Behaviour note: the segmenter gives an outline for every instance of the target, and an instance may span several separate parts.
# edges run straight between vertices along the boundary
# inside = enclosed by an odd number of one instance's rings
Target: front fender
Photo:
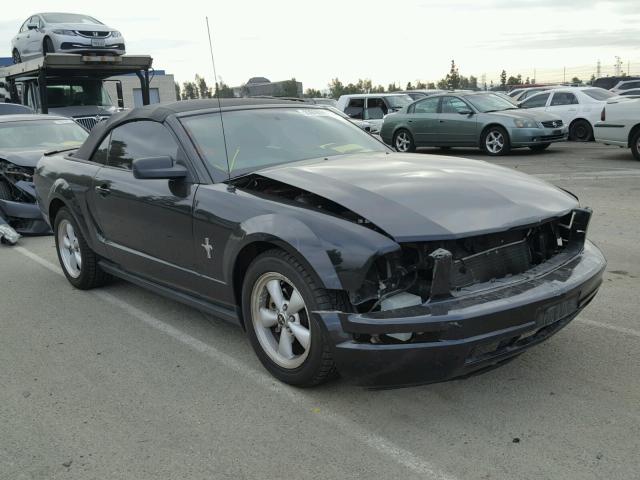
[[[237,256],[243,248],[255,242],[268,242],[276,244],[301,260],[310,268],[318,281],[325,288],[352,292],[359,288],[374,260],[379,256],[400,249],[399,245],[391,239],[368,228],[328,215],[308,215],[303,219],[293,215],[273,213],[257,216],[243,222],[230,238],[225,250],[223,269],[226,278],[232,278],[233,270]]]

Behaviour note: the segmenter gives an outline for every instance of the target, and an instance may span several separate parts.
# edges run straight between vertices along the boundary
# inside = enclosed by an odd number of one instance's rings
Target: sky
[[[443,77],[454,58],[461,74],[497,81],[502,68],[510,75],[522,74],[523,78],[536,76],[539,81],[562,81],[566,67],[568,79],[575,74],[588,79],[600,59],[604,73],[611,73],[616,56],[621,56],[624,72],[629,64],[631,74],[640,74],[640,0],[433,0],[296,0],[265,0],[219,1],[183,0],[176,2],[110,0],[106,2],[90,2],[79,11],[77,1],[62,0],[3,2],[0,24],[0,56],[10,56],[10,42],[24,20],[34,13],[50,11],[86,13],[121,31],[126,39],[128,54],[152,54],[155,68],[174,74],[177,81],[192,80],[197,72],[213,83],[205,16],[209,16],[218,77],[231,86],[238,86],[255,76],[263,76],[273,81],[295,78],[306,88],[326,89],[330,79],[338,77],[344,84],[367,78],[378,84],[435,81]]]

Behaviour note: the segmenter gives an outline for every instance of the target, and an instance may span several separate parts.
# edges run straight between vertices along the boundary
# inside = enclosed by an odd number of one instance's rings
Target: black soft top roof
[[[88,159],[102,140],[106,131],[110,130],[120,124],[138,120],[148,120],[162,122],[171,115],[194,111],[218,109],[219,105],[224,109],[235,107],[247,107],[269,105],[301,106],[300,102],[296,102],[273,98],[243,98],[221,99],[219,104],[217,98],[207,99],[178,101],[170,103],[149,105],[112,115],[108,120],[98,123],[91,131],[90,135],[73,156],[82,159]],[[317,106],[309,104],[304,106],[312,108]]]

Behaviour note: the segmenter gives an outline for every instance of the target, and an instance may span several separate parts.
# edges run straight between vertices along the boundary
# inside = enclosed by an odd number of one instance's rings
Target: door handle
[[[111,193],[110,189],[105,185],[100,185],[95,187],[95,191],[100,195],[105,196]]]
[[[446,121],[444,120],[439,120],[439,123],[443,123]]]
[[[413,120],[408,120],[408,123],[413,123]]]

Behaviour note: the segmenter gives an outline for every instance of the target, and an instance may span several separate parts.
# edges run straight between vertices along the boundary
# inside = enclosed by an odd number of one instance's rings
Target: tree
[[[409,81],[406,85],[405,90],[414,90],[414,88],[411,82]]]
[[[394,82],[388,85],[387,91],[390,92],[398,91],[399,89]]]
[[[525,85],[530,85],[531,81],[530,83],[530,79],[531,78],[527,77],[526,76]]]
[[[335,78],[331,80],[331,81],[328,85],[329,89],[330,97],[337,99],[338,98],[342,95],[344,94],[344,89],[345,89],[344,85],[340,82],[338,78]]]
[[[468,83],[470,89],[477,90],[478,88],[478,78],[470,74]]]
[[[451,66],[450,71],[445,78],[446,78],[447,88],[450,90],[460,89],[460,76],[456,65],[454,60],[451,60]]]
[[[427,89],[436,89],[436,87],[435,83],[431,82],[429,82],[427,86]]]
[[[593,83],[596,79],[595,75],[593,74],[592,74],[590,79],[588,83],[588,85],[593,85]]]
[[[572,85],[573,84],[581,85],[583,83],[581,79],[580,79],[576,76],[574,76],[571,81]]]
[[[420,81],[418,81],[416,85],[415,89],[422,90],[427,89],[427,84],[424,83]]]
[[[198,93],[199,98],[205,99],[206,98],[211,98],[211,88],[207,84],[205,78],[200,76],[201,75],[196,74],[195,79],[195,83],[197,87]]]
[[[235,97],[233,89],[231,88],[223,82],[221,81],[220,83],[216,82],[215,87],[215,91],[214,95],[215,97],[224,98],[233,98]]]
[[[507,81],[507,75],[505,70],[502,70],[501,74],[500,75],[500,84],[503,89],[507,88],[506,87]]]
[[[198,92],[196,84],[193,82],[185,82],[183,83],[182,94],[182,98],[183,100],[194,99],[198,98]]]
[[[520,85],[521,83],[521,78],[519,81],[518,77],[510,76],[509,76],[507,80],[506,85]]]
[[[181,100],[181,90],[180,86],[178,82],[175,82],[175,88],[176,100]]]
[[[323,97],[323,95],[321,91],[320,90],[308,88],[304,93],[304,97],[312,98],[316,98]]]
[[[384,86],[380,85],[377,85],[371,89],[371,93],[385,93],[385,89]]]

